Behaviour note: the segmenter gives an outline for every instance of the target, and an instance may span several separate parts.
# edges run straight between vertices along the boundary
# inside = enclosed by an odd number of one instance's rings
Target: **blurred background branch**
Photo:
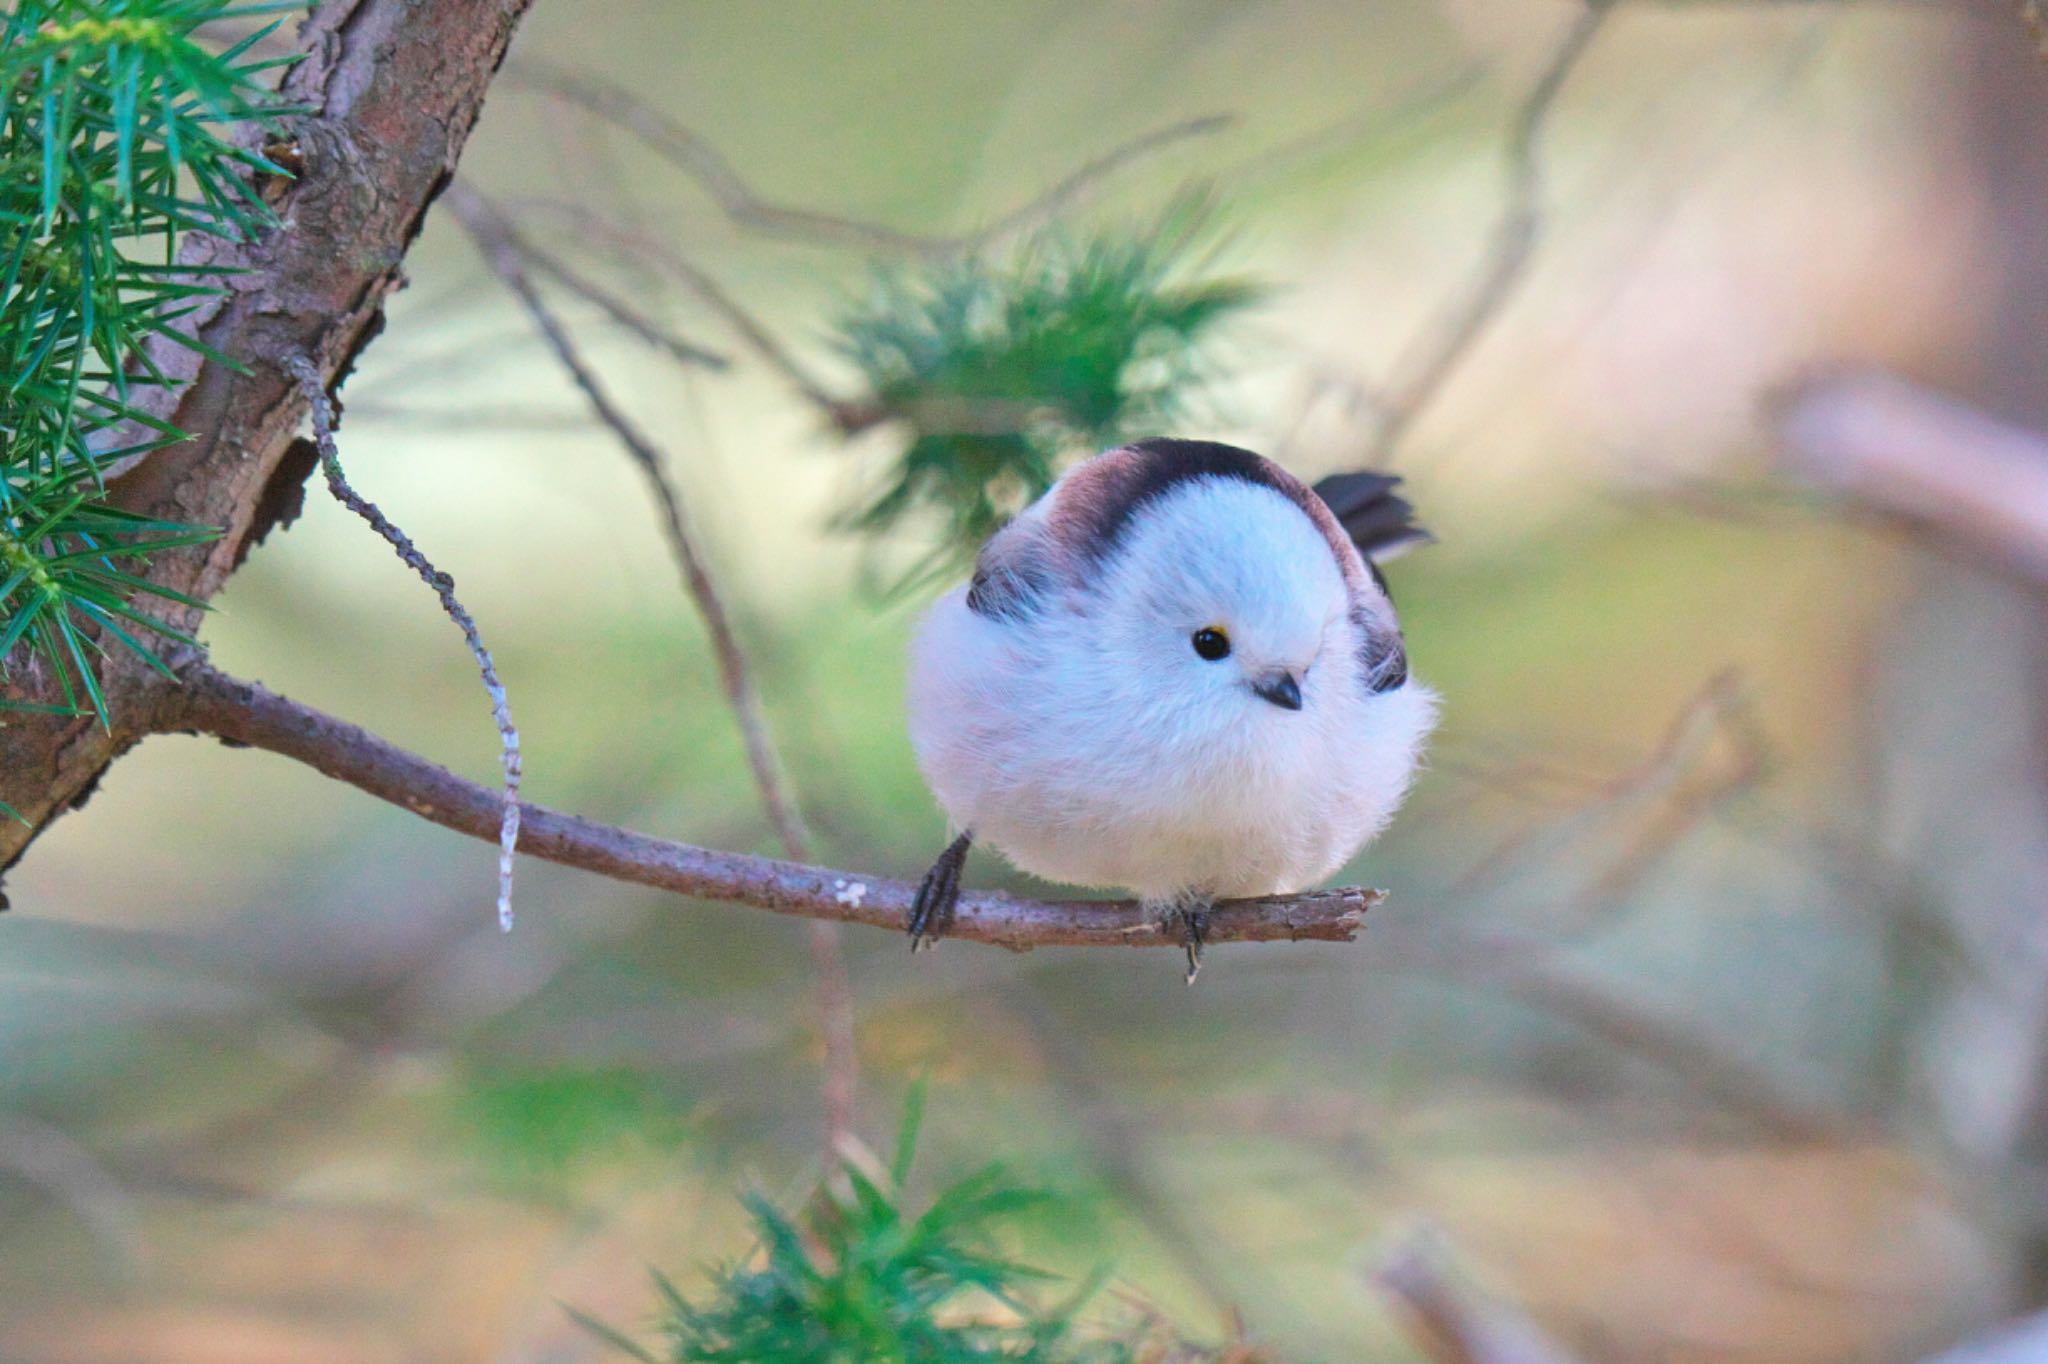
[[[1101,183],[1160,149],[1227,129],[1235,120],[1231,114],[1208,114],[1153,129],[1085,162],[1041,193],[1008,209],[987,225],[971,232],[942,236],[920,235],[834,214],[765,200],[709,141],[645,101],[609,83],[552,63],[524,61],[510,69],[511,83],[542,92],[627,130],[649,149],[696,182],[734,223],[765,236],[886,255],[916,256],[934,260],[978,252],[1020,232],[1049,223],[1078,208]]]
[[[1365,457],[1366,467],[1383,467],[1400,446],[1407,433],[1517,292],[1544,231],[1542,140],[1562,91],[1616,6],[1614,0],[1583,0],[1510,123],[1506,142],[1503,203],[1480,265],[1467,284],[1453,294],[1407,351],[1376,405],[1378,423]]]
[[[1785,462],[1792,473],[1845,497],[1854,506],[1929,535],[1999,569],[2038,584],[2048,584],[2048,436],[2010,424],[1924,387],[1884,373],[1863,372],[1821,377],[1797,386],[1777,401],[1776,419],[1786,447]]]
[[[1459,1280],[1447,1262],[1448,1252],[1439,1234],[1425,1230],[1413,1232],[1387,1250],[1372,1272],[1372,1281],[1399,1305],[1423,1354],[1435,1364],[1573,1364],[1574,1357],[1557,1346],[1530,1320],[1507,1305],[1487,1299],[1472,1286]]]

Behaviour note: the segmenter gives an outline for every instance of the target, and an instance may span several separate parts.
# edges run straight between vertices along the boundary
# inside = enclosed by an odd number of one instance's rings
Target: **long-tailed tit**
[[[1180,929],[1193,981],[1209,908],[1216,900],[1297,891],[1330,875],[1385,826],[1406,793],[1436,712],[1435,696],[1411,677],[1401,629],[1374,557],[1425,539],[1385,475],[1342,474],[1311,489],[1262,456],[1222,444],[1157,438],[1110,451],[1079,465],[983,548],[971,582],[935,603],[914,642],[909,682],[910,732],[923,773],[959,833],[922,882],[908,926],[914,946],[942,934],[958,900],[961,867],[974,840],[994,846],[1019,868],[1050,881],[1127,889]]]

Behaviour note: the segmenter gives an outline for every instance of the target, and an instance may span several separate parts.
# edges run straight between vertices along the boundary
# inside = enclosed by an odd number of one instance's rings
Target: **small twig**
[[[1383,93],[1367,105],[1328,124],[1266,149],[1223,169],[1214,179],[1219,189],[1233,199],[1244,197],[1244,192],[1296,170],[1315,158],[1351,153],[1358,147],[1388,148],[1401,135],[1410,135],[1433,115],[1449,107],[1480,86],[1486,74],[1486,64],[1475,60],[1430,80],[1387,103]]]
[[[688,526],[680,497],[667,473],[664,453],[616,402],[535,287],[525,267],[523,241],[496,207],[459,182],[443,197],[477,243],[494,274],[515,295],[599,420],[613,433],[644,476],[661,515],[664,532],[686,588],[703,616],[714,650],[723,689],[735,712],[748,760],[774,828],[793,858],[807,856],[807,836],[779,769],[746,658],[716,584]]]
[[[979,230],[953,239],[953,251],[963,254],[972,253],[1019,232],[1052,221],[1084,199],[1099,183],[1123,168],[1173,143],[1214,134],[1239,122],[1238,114],[1219,113],[1191,118],[1144,133],[1087,162],[1041,194],[1002,215]]]
[[[1615,5],[1615,0],[1588,0],[1566,31],[1517,113],[1508,137],[1506,159],[1506,201],[1486,253],[1471,282],[1420,335],[1398,381],[1390,383],[1366,463],[1382,466],[1519,289],[1543,232],[1544,218],[1541,142],[1561,92]]]
[[[671,332],[609,290],[580,273],[556,255],[526,240],[519,245],[528,266],[550,277],[570,293],[587,301],[655,350],[663,352],[679,364],[721,371],[729,369],[732,361],[726,355],[701,347]]]
[[[1237,115],[1220,113],[1192,118],[1143,133],[1090,161],[1044,191],[973,232],[947,235],[907,232],[855,218],[772,202],[758,194],[733,165],[701,135],[633,94],[601,80],[551,64],[525,61],[507,70],[508,80],[567,100],[626,130],[699,184],[732,222],[756,232],[785,239],[892,254],[934,258],[972,252],[1012,233],[1050,219],[1067,210],[1111,175],[1169,145],[1218,132],[1236,121]]]
[[[1508,996],[1649,1061],[1690,1087],[1791,1142],[1855,1141],[1868,1137],[1868,1124],[1857,1114],[1806,1096],[1749,1057],[1741,1038],[1707,1027],[1561,959],[1561,949],[1628,906],[1627,895],[1705,818],[1757,784],[1770,762],[1771,748],[1738,670],[1718,673],[1679,710],[1647,758],[1611,776],[1555,772],[1550,779],[1589,791],[1565,816],[1516,831],[1449,885],[1443,896],[1452,902],[1473,903],[1507,881],[1511,872],[1535,870],[1554,898],[1559,917],[1536,932],[1447,928],[1382,946],[1382,966],[1422,970],[1463,982],[1490,997]],[[1613,857],[1583,844],[1621,815],[1633,820]],[[1726,752],[1726,761],[1709,770],[1703,762],[1709,750]],[[1498,768],[1480,777],[1493,789],[1504,784]],[[1585,866],[1583,885],[1573,874]]]
[[[158,733],[199,732],[285,756],[448,828],[486,840],[497,837],[500,800],[495,793],[368,732],[252,683],[225,676],[204,663],[192,663],[182,673],[184,685],[153,727]],[[901,881],[680,844],[596,823],[534,805],[524,805],[519,851],[530,856],[701,899],[725,901],[794,916],[868,925],[900,933],[916,889]],[[1184,951],[1181,938],[1133,901],[1039,902],[995,892],[963,893],[947,938],[1025,949],[1042,946],[1149,947]],[[1264,941],[1351,942],[1383,892],[1339,887],[1305,894],[1226,902],[1211,913],[1209,944]]]
[[[550,93],[626,130],[664,159],[697,181],[733,222],[764,234],[892,253],[926,253],[946,249],[943,239],[928,237],[846,217],[774,203],[757,195],[736,168],[700,135],[634,95],[604,81],[550,64],[527,61],[508,66],[503,78],[509,82]]]
[[[521,196],[507,200],[499,215],[508,221],[533,215],[551,218],[586,240],[598,241],[655,269],[716,312],[751,351],[795,389],[799,396],[847,433],[864,429],[880,420],[881,413],[837,397],[805,369],[767,328],[706,272],[650,234],[622,225],[583,204],[543,197]]]
[[[446,614],[458,625],[478,666],[500,736],[504,787],[498,806],[499,869],[497,911],[500,930],[509,932],[513,921],[512,896],[514,852],[518,844],[522,809],[518,797],[523,765],[519,735],[510,714],[508,697],[472,617],[455,596],[453,578],[437,569],[379,508],[356,492],[344,477],[334,436],[334,411],[316,367],[303,355],[292,355],[284,362],[309,403],[314,431],[327,484],[334,497],[369,524],[437,595]]]
[[[1568,865],[1584,865],[1594,874],[1580,885],[1568,877],[1559,894],[1560,905],[1576,902],[1571,924],[1560,922],[1550,930],[1558,940],[1589,927],[1622,905],[1625,895],[1703,819],[1761,781],[1770,764],[1771,748],[1740,670],[1729,668],[1711,678],[1676,714],[1655,749],[1640,763],[1603,781],[1580,808],[1563,817],[1526,824],[1475,862],[1450,885],[1449,898],[1466,903],[1501,883],[1535,849],[1562,850],[1584,842],[1596,827],[1605,828],[1632,814],[1641,824],[1619,857],[1608,859],[1592,854],[1558,860]],[[1724,740],[1732,755],[1729,762],[1709,770],[1706,759]]]
[[[810,839],[779,759],[747,656],[708,563],[689,528],[679,492],[668,475],[665,454],[623,411],[532,283],[524,267],[533,253],[495,207],[460,183],[451,188],[446,199],[482,251],[496,276],[513,292],[599,420],[609,429],[645,476],[661,515],[671,552],[710,637],[724,694],[741,734],[746,759],[765,810],[787,857],[803,863],[811,858]],[[819,922],[812,925],[810,945],[817,974],[822,1028],[826,1044],[826,1102],[829,1150],[837,1151],[853,1128],[857,1075],[851,988],[835,924]]]
[[[1732,150],[1755,145],[1755,125],[1779,106],[1805,75],[1814,69],[1839,28],[1884,0],[1860,0],[1855,6],[1828,0],[1783,0],[1808,7],[1816,13],[1791,40],[1780,43],[1774,61],[1758,69],[1762,76],[1720,125],[1687,130],[1700,134],[1655,157],[1627,154],[1614,172],[1575,188],[1573,203],[1580,220],[1588,221],[1633,178],[1647,182],[1636,205],[1636,218],[1625,240],[1587,247],[1601,256],[1601,279],[1596,289],[1578,291],[1572,305],[1576,315],[1568,327],[1546,318],[1541,344],[1519,343],[1515,361],[1523,373],[1547,373],[1584,351],[1592,334],[1608,328],[1607,319],[1639,282],[1645,263],[1655,258],[1673,228],[1692,204],[1694,191],[1712,179],[1717,167]],[[1462,429],[1439,432],[1434,445],[1440,451],[1484,450],[1489,442],[1470,432],[1472,426],[1490,419],[1482,413],[1465,420]],[[1715,0],[1676,0],[1690,8],[1704,8]],[[1737,4],[1770,3],[1774,0],[1729,0]],[[1438,475],[1444,477],[1449,465],[1439,464]],[[1644,476],[1640,463],[1630,473]],[[1648,126],[1648,112],[1637,123]]]

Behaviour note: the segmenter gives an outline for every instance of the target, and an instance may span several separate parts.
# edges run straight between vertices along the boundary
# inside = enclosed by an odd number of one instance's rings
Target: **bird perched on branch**
[[[957,905],[962,865],[972,842],[991,844],[1019,868],[1050,881],[1128,889],[1180,932],[1193,982],[1209,909],[1217,900],[1293,892],[1329,876],[1386,825],[1405,794],[1436,713],[1436,697],[1410,675],[1404,640],[1384,580],[1372,561],[1424,539],[1390,477],[1363,473],[1335,476],[1312,489],[1252,452],[1208,442],[1154,438],[1110,451],[1079,465],[983,547],[972,580],[931,607],[914,644],[909,683],[910,732],[924,775],[959,833],[921,883],[908,926],[915,947],[941,936]]]

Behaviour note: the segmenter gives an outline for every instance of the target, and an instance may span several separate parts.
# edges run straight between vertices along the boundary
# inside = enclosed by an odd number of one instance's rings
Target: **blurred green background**
[[[908,1085],[931,1080],[919,1190],[995,1159],[1075,1197],[1024,1229],[1027,1258],[1078,1277],[1100,1262],[1198,1338],[1246,1333],[1288,1361],[1428,1358],[1373,1276],[1391,1248],[1427,1225],[1465,1274],[1590,1360],[1908,1360],[2048,1298],[2048,915],[2048,634],[2039,596],[1778,481],[1765,395],[1816,366],[1872,360],[2048,421],[2048,71],[1996,6],[1643,2],[1606,22],[1545,129],[1542,237],[1526,277],[1393,460],[1440,543],[1391,569],[1418,672],[1444,694],[1446,723],[1410,808],[1347,878],[1393,890],[1357,944],[1219,948],[1193,991],[1169,955],[950,946],[912,959],[896,935],[851,931],[864,1137],[886,1150]],[[821,1047],[803,924],[523,863],[516,933],[492,926],[492,852],[270,755],[152,739],[11,873],[0,931],[0,1356],[8,1360],[585,1360],[607,1354],[558,1304],[637,1329],[658,1306],[645,1267],[692,1276],[748,1248],[736,1187],[796,1198],[817,1178]],[[1509,0],[637,4],[538,3],[512,58],[603,76],[703,135],[770,199],[938,234],[988,222],[1129,137],[1200,114],[1236,117],[1105,178],[1071,223],[1140,228],[1192,188],[1207,196],[1217,268],[1270,289],[1221,339],[1220,381],[1184,435],[1237,440],[1311,477],[1355,465],[1371,439],[1372,395],[1467,284],[1501,212],[1506,131],[1577,7]],[[678,586],[641,483],[453,225],[436,215],[411,260],[412,285],[343,394],[349,472],[458,582],[511,688],[533,800],[678,839],[772,852],[698,622]],[[903,736],[902,648],[923,598],[881,599],[862,580],[930,548],[914,527],[880,548],[827,530],[901,447],[888,426],[844,442],[703,305],[573,233],[536,231],[699,341],[741,357],[730,374],[677,368],[572,301],[563,310],[636,416],[657,434],[737,610],[822,861],[914,878],[945,834]],[[488,781],[496,737],[460,641],[388,549],[322,495],[234,578],[205,634],[219,663]],[[747,231],[669,164],[529,81],[496,89],[464,174],[513,208],[595,203],[708,271],[829,382],[847,379],[827,328],[870,277],[867,256]],[[974,882],[1017,884],[978,858]]]

